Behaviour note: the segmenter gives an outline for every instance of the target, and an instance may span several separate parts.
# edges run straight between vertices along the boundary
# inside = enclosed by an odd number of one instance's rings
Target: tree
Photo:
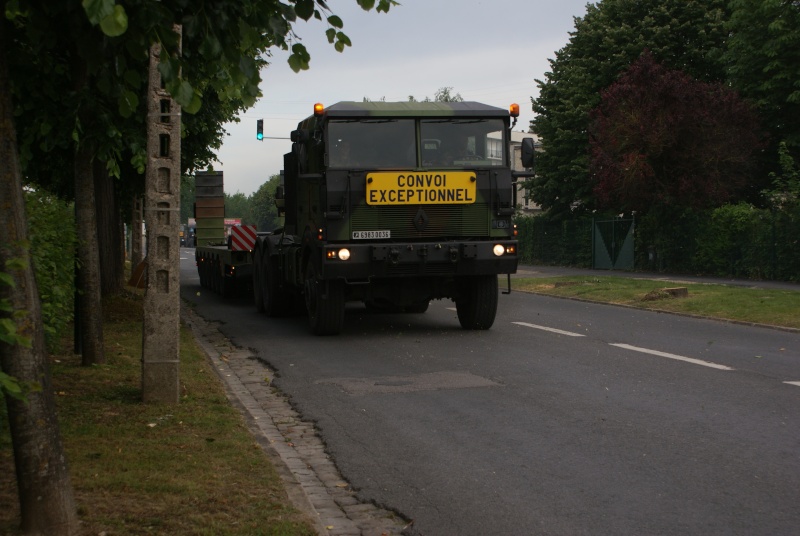
[[[339,52],[350,45],[340,18],[332,13],[324,0],[250,0],[197,4],[180,0],[132,0],[123,6],[112,0],[85,0],[81,3],[14,0],[4,3],[4,17],[0,22],[0,148],[2,180],[0,184],[0,235],[14,240],[10,247],[3,247],[0,260],[22,258],[25,217],[21,207],[21,172],[38,182],[55,184],[53,191],[74,192],[81,246],[81,263],[93,283],[83,290],[89,302],[90,327],[101,322],[100,294],[96,242],[97,230],[94,197],[94,162],[103,162],[110,177],[121,175],[121,161],[130,160],[132,168],[143,168],[144,148],[146,57],[151,43],[162,43],[161,74],[167,88],[188,114],[209,109],[208,119],[185,130],[212,140],[221,133],[221,124],[232,119],[235,111],[251,106],[259,95],[260,72],[273,45],[287,49],[295,37],[293,23],[313,17],[328,22],[327,37]],[[42,395],[31,398],[29,407],[8,403],[15,455],[25,531],[49,534],[75,533],[76,514],[58,430],[41,333],[38,296],[29,266],[18,268],[10,296],[21,335],[31,334],[31,347],[1,343],[2,385],[12,385],[9,375],[23,381],[32,377],[42,385]],[[293,43],[288,65],[295,71],[308,68],[309,56],[301,43]],[[392,0],[356,0],[366,10],[388,11]],[[183,24],[184,55],[175,55],[178,37],[172,26]],[[102,352],[102,335],[92,336],[91,345]],[[208,153],[207,146],[197,145],[198,162]],[[88,363],[103,359],[91,355]]]
[[[595,196],[600,207],[617,211],[645,213],[653,207],[670,206],[705,208],[719,206],[735,196],[746,184],[761,144],[757,117],[751,107],[724,85],[696,81],[682,72],[668,69],[655,61],[646,50],[618,80],[603,92],[600,106],[590,113],[591,162],[590,167]]]
[[[110,176],[118,177],[128,161],[142,172],[144,160],[144,95],[147,51],[153,41],[163,44],[160,70],[163,80],[187,117],[198,113],[199,120],[186,120],[187,153],[195,157],[184,162],[184,170],[196,169],[213,157],[210,147],[219,147],[223,133],[222,125],[253,104],[259,95],[260,69],[266,65],[270,47],[292,48],[288,64],[295,71],[308,68],[309,55],[294,33],[293,26],[298,20],[325,19],[328,39],[341,52],[351,41],[342,31],[343,23],[322,0],[292,0],[288,5],[274,0],[244,0],[240,2],[204,4],[203,10],[181,0],[138,0],[121,5],[112,0],[89,0],[79,3],[38,3],[20,0],[8,4],[7,14],[13,22],[12,32],[2,45],[14,51],[11,69],[22,141],[20,150],[25,174],[45,183],[56,181],[62,186],[73,180],[80,240],[79,259],[86,287],[81,292],[84,315],[84,359],[87,364],[102,361],[100,270],[94,195],[89,186],[95,184],[93,161],[103,162]],[[365,10],[388,11],[393,0],[357,0]],[[174,23],[182,25],[184,55],[176,55],[178,35],[172,31]]]
[[[21,514],[21,530],[27,534],[78,534],[78,518],[56,414],[54,396],[45,350],[39,296],[28,247],[28,233],[16,139],[6,57],[7,48],[0,46],[0,158],[4,164],[0,168],[0,227],[3,237],[0,243],[0,270],[5,271],[0,291],[0,302],[10,305],[2,309],[2,337],[0,341],[0,364],[3,374],[25,384],[39,384],[40,390],[28,393],[25,401],[9,396],[4,396],[7,405],[13,446]],[[0,43],[5,42],[6,20],[0,18]]]
[[[440,88],[435,92],[433,101],[427,96],[421,100],[416,99],[413,95],[409,95],[409,102],[463,102],[463,97],[459,93],[453,94],[451,93],[454,88],[445,86]]]
[[[251,208],[250,198],[242,193],[237,191],[236,193],[232,194],[225,193],[225,214],[226,218],[240,218],[243,224],[247,224],[252,223]]]
[[[277,208],[275,204],[275,195],[277,188],[280,183],[280,176],[276,174],[270,177],[268,181],[261,185],[257,191],[253,193],[250,197],[251,214],[253,219],[252,223],[256,224],[259,231],[271,231],[281,226],[280,218],[278,217]]]
[[[800,161],[800,106],[800,87],[797,83],[800,78],[800,2],[785,0],[731,0],[731,16],[727,26],[730,31],[730,37],[726,54],[730,81],[744,96],[756,103],[765,126],[771,133],[770,161],[768,167],[774,172],[780,168],[779,144],[785,143],[786,150],[796,161]]]
[[[536,80],[540,92],[538,98],[531,100],[536,115],[530,127],[541,138],[543,151],[537,158],[537,176],[526,184],[534,199],[555,217],[593,208],[593,186],[589,179],[589,112],[599,105],[601,90],[611,85],[626,68],[648,47],[656,60],[671,68],[680,69],[696,79],[706,81],[720,81],[725,79],[725,70],[721,58],[727,36],[724,26],[727,16],[726,0],[605,0],[596,4],[588,4],[585,18],[575,18],[575,30],[571,35],[569,43],[550,60],[552,71],[547,73],[544,81]]]

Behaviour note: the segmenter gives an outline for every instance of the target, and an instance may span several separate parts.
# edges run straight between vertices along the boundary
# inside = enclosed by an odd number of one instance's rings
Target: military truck
[[[517,239],[512,219],[515,209],[515,177],[529,175],[512,172],[509,153],[510,121],[519,115],[516,104],[508,110],[474,102],[342,102],[326,107],[316,103],[313,114],[301,122],[291,134],[292,150],[284,156],[283,183],[275,195],[285,226],[268,233],[259,233],[253,253],[253,287],[256,309],[274,317],[305,309],[314,335],[338,335],[344,324],[346,302],[360,302],[375,311],[425,312],[431,300],[453,299],[461,327],[471,330],[490,329],[496,317],[499,288],[498,274],[507,274],[510,293],[510,275],[517,270]],[[533,167],[533,139],[523,141],[523,167]]]

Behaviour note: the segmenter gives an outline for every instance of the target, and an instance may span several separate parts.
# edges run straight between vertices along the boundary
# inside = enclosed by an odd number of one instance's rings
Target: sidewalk
[[[325,451],[325,447],[313,424],[303,420],[290,405],[286,397],[271,387],[274,372],[247,349],[237,347],[220,333],[217,323],[207,321],[185,305],[181,309],[182,322],[192,330],[196,341],[206,354],[221,380],[231,403],[240,410],[249,429],[283,480],[287,494],[295,508],[306,513],[320,536],[400,536],[411,524],[395,513],[371,503],[362,502],[358,495],[340,475],[338,469]]]
[[[599,270],[584,268],[576,268],[556,266],[534,265],[520,265],[516,273],[511,276],[515,278],[558,277],[560,276],[616,277],[665,281],[731,285],[752,288],[778,289],[800,291],[800,284],[791,282],[771,281],[762,281],[742,279],[656,273],[623,271],[619,270]]]

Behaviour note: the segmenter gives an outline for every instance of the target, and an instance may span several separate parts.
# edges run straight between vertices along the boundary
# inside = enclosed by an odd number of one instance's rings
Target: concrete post
[[[180,390],[179,381],[179,286],[180,254],[179,231],[180,207],[180,155],[181,109],[162,86],[158,67],[161,45],[155,44],[150,49],[147,131],[147,155],[145,198],[145,211],[147,262],[147,281],[144,302],[142,392],[144,402],[178,403]],[[181,26],[176,26],[175,31],[180,34]]]
[[[136,194],[132,199],[131,237],[131,246],[130,259],[132,268],[135,268],[144,259],[142,233],[143,211],[143,199]]]

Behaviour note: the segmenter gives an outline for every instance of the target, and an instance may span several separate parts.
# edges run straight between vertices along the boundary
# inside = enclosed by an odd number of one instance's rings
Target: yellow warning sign
[[[366,180],[366,202],[370,205],[427,204],[470,204],[475,202],[476,194],[476,176],[474,172],[433,171],[423,172],[401,172],[380,172],[368,173]]]

